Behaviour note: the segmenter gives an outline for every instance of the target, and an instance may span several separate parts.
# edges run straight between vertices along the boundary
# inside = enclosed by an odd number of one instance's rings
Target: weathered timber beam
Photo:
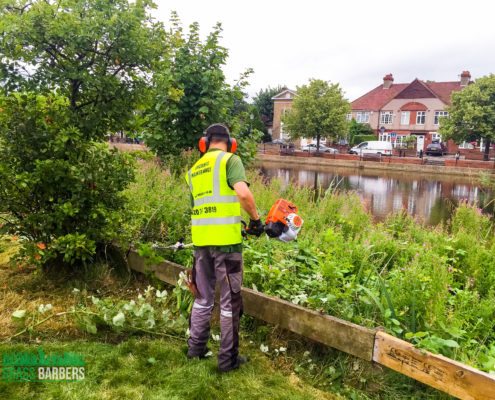
[[[464,400],[495,400],[495,377],[476,369],[450,359],[441,355],[434,354],[427,351],[416,348],[411,344],[383,332],[377,332],[374,346],[373,361],[377,362],[423,383]]]

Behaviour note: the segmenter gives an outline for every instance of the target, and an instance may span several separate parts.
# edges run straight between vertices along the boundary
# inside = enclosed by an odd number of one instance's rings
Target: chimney
[[[469,84],[471,77],[471,75],[469,71],[463,71],[461,74],[460,86],[466,86]]]
[[[387,74],[383,79],[383,89],[388,89],[391,87],[394,80],[392,74],[390,73],[391,74]]]

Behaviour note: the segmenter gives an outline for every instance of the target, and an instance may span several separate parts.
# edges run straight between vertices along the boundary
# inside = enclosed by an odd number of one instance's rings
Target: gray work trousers
[[[220,290],[220,328],[221,332],[220,349],[218,356],[218,364],[220,368],[227,368],[235,364],[238,356],[239,340],[239,322],[242,311],[242,304],[241,289],[243,278],[243,266],[242,253],[229,253],[212,250],[206,248],[194,249],[194,264],[192,274],[192,279],[198,290],[201,298],[195,298],[190,317],[190,337],[188,341],[188,355],[194,357],[204,354],[210,333],[210,319],[215,298],[215,286],[217,282]]]

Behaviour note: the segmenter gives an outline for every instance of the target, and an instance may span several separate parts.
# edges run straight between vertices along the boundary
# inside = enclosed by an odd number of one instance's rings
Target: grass
[[[335,395],[318,390],[304,383],[293,374],[287,376],[275,370],[267,358],[262,355],[251,354],[253,360],[239,370],[221,376],[217,371],[217,363],[214,357],[204,360],[188,360],[183,350],[184,345],[179,342],[141,338],[128,340],[116,345],[106,343],[74,341],[70,342],[57,342],[42,345],[44,352],[76,351],[84,354],[86,366],[84,383],[0,383],[0,392],[8,399],[70,398],[79,399],[202,399],[338,399]],[[0,345],[0,352],[33,350],[32,344]],[[148,361],[151,357],[157,360],[152,364]]]
[[[37,331],[13,341],[8,340],[16,331],[11,319],[12,312],[18,309],[33,310],[41,304],[52,304],[55,312],[66,311],[72,303],[72,287],[79,286],[86,294],[110,295],[116,298],[129,298],[137,289],[142,290],[150,283],[140,276],[127,280],[116,280],[107,268],[101,267],[100,278],[97,282],[63,281],[55,282],[35,273],[35,268],[23,265],[20,271],[17,266],[8,264],[8,259],[15,252],[17,242],[0,237],[0,354],[16,351],[27,351],[35,353],[40,345],[45,353],[54,352],[74,351],[84,354],[86,366],[86,380],[82,383],[9,383],[0,381],[0,399],[19,399],[173,399],[340,399],[344,397],[317,388],[300,378],[288,366],[266,356],[258,349],[258,345],[241,338],[241,354],[250,354],[251,362],[226,375],[219,375],[215,356],[202,360],[188,360],[185,353],[186,345],[184,340],[166,340],[143,336],[127,337],[114,333],[102,333],[96,336],[81,331],[71,320],[53,319],[39,327]],[[218,351],[218,344],[214,342],[209,344],[214,354]],[[150,357],[156,359],[154,363],[149,362]]]

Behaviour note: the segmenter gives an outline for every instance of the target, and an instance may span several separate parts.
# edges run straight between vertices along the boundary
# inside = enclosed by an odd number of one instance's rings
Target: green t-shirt
[[[249,185],[245,174],[245,170],[241,160],[238,156],[232,155],[227,162],[226,167],[227,181],[230,188],[233,189],[234,184],[241,181],[245,182]],[[194,248],[208,248],[219,251],[231,253],[232,252],[242,252],[242,243],[230,245],[220,246],[194,246]],[[192,194],[190,194],[190,199],[191,207],[195,206]],[[208,150],[208,152],[219,151],[223,151],[220,149],[214,148]]]

